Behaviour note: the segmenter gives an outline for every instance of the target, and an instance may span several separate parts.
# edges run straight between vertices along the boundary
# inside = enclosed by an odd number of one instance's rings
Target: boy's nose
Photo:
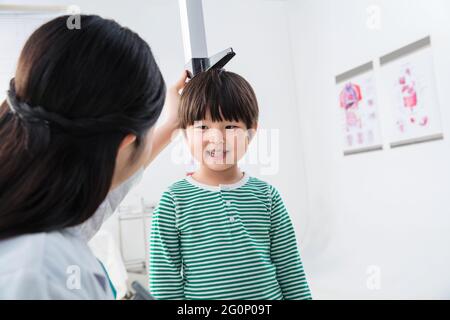
[[[208,141],[212,143],[223,143],[224,141],[224,136],[222,132],[220,130],[216,129],[212,129],[208,132],[207,139]]]

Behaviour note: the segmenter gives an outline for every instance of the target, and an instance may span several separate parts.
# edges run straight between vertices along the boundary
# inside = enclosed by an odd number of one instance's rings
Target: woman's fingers
[[[177,91],[178,92],[184,88],[186,83],[187,83],[188,75],[186,70],[184,70],[181,76],[177,82],[175,83],[175,87]]]

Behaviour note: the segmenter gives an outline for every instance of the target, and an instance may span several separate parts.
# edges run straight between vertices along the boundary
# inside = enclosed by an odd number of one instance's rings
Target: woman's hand
[[[181,93],[187,82],[188,76],[187,71],[184,71],[178,81],[167,90],[163,114],[166,117],[163,123],[155,129],[153,134],[150,138],[152,141],[152,146],[151,151],[146,160],[144,166],[147,167],[170,142],[173,134],[179,126],[178,115]]]
[[[188,78],[187,71],[184,71],[178,81],[168,89],[166,96],[165,104],[164,108],[166,113],[166,121],[176,125],[175,130],[178,126],[178,112],[180,100],[181,93],[185,86]]]

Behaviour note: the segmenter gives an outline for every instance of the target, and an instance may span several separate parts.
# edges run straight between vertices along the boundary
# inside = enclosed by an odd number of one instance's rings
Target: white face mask
[[[81,224],[74,227],[69,228],[70,230],[75,232],[85,240],[88,241],[94,236],[101,227],[104,221],[112,215],[129,192],[130,190],[141,182],[145,168],[141,167],[140,169],[120,185],[108,193],[106,198],[93,215],[88,220]]]

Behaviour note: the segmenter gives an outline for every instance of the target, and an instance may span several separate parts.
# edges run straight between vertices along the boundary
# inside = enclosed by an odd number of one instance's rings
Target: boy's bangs
[[[229,121],[234,122],[242,121],[250,128],[252,120],[251,120],[248,114],[245,114],[245,108],[239,102],[232,99],[233,94],[222,92],[219,95],[218,91],[205,96],[210,98],[205,99],[199,103],[195,111],[191,113],[192,117],[190,121],[191,126],[194,122],[204,120],[209,113],[213,122]]]

